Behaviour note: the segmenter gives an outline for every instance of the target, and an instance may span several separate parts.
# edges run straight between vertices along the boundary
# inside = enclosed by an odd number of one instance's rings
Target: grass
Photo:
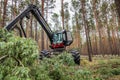
[[[91,62],[88,61],[86,57],[82,56],[81,65],[82,67],[86,68],[92,72],[93,79],[94,78],[95,78],[99,80],[120,80],[120,57],[116,56],[107,56],[101,57],[103,56],[97,56],[93,57],[93,61]]]

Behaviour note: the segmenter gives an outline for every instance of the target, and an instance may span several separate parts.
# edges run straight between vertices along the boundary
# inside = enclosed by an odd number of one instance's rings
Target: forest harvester
[[[51,54],[51,53],[64,51],[68,45],[69,47],[73,41],[73,36],[72,38],[71,32],[66,30],[58,31],[53,32],[49,26],[48,25],[41,13],[39,9],[36,5],[31,4],[24,10],[22,11],[24,12],[22,12],[13,20],[4,28],[7,29],[9,31],[16,29],[18,30],[20,36],[22,37],[26,37],[26,33],[24,28],[23,25],[23,20],[26,16],[27,19],[30,19],[30,14],[32,14],[36,19],[46,33],[49,39],[51,44],[50,47],[52,50],[52,52],[47,50],[44,50],[40,52],[40,59],[42,59],[44,57],[49,57],[47,56]],[[80,55],[78,51],[76,50],[70,50],[72,51],[68,51],[73,57],[76,64],[80,64]],[[16,25],[19,23],[20,26]]]

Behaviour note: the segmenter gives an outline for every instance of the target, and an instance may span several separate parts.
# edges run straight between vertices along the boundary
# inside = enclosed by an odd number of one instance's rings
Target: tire
[[[40,52],[39,59],[41,60],[45,57],[50,58],[50,52],[48,50],[44,50]]]
[[[81,65],[80,64],[80,54],[77,50],[73,50],[69,52],[72,54],[75,64]]]

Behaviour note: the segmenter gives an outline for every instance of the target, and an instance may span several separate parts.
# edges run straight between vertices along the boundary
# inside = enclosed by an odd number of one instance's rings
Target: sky
[[[56,4],[55,2],[56,6],[55,11],[59,13],[61,9],[61,0],[56,0]],[[66,2],[70,3],[72,1],[70,0],[64,0],[64,2]],[[70,5],[70,4],[69,3],[69,5]]]
[[[57,13],[59,16],[62,14],[60,14],[61,8],[61,0],[56,0],[55,7],[56,8],[52,9],[53,13]],[[66,2],[70,3],[69,4],[70,7],[71,0],[64,0],[64,4]],[[51,23],[52,22],[51,18],[53,17],[49,17],[48,22]],[[62,17],[59,17],[59,20],[62,27],[62,22],[60,21],[62,21],[61,18]],[[51,16],[53,14],[48,15]],[[70,23],[69,23],[70,25],[72,24]],[[51,25],[54,26],[54,24]],[[71,11],[70,14],[71,16]],[[70,20],[69,22],[71,22]]]

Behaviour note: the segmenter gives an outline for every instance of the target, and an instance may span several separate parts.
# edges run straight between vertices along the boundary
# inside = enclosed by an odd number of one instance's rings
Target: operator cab
[[[56,31],[53,35],[53,41],[51,47],[53,49],[61,48],[65,48],[65,47],[70,45],[73,41],[73,38],[72,37],[71,32],[64,30],[62,31]]]

